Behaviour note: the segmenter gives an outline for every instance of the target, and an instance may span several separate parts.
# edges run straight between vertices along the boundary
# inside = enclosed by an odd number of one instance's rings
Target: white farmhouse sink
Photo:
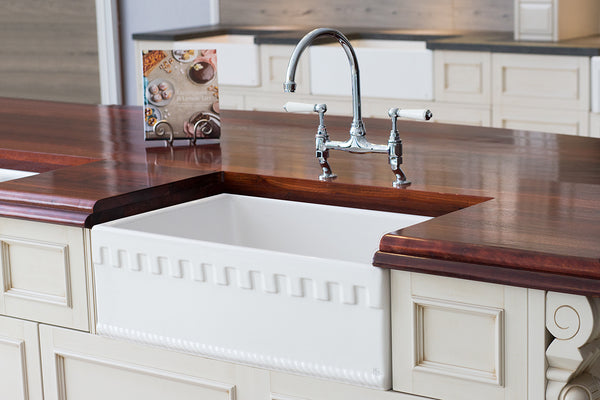
[[[220,85],[257,86],[260,84],[259,55],[258,45],[254,44],[254,36],[248,35],[222,35],[174,42],[174,48],[213,49],[217,49],[217,60],[218,80]]]
[[[215,196],[95,226],[92,230],[93,259],[95,274],[99,334],[156,345],[228,361],[324,378],[380,389],[391,389],[390,311],[389,272],[372,266],[371,259],[384,233],[430,219],[426,217],[225,194]]]
[[[383,98],[433,100],[433,64],[432,51],[425,48],[427,43],[420,41],[367,40],[354,40],[350,42],[355,50],[359,64],[362,96]],[[351,87],[350,70],[347,57],[339,43],[310,47],[310,63],[311,93],[318,95],[328,95],[351,96]]]
[[[38,174],[37,172],[23,171],[22,170],[4,169],[0,168],[0,182],[8,181],[21,178]]]

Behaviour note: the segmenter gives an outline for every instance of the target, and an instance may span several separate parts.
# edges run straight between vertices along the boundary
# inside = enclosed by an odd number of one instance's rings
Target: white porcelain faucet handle
[[[315,112],[317,104],[313,104],[294,102],[287,102],[283,107],[287,112],[306,113]]]

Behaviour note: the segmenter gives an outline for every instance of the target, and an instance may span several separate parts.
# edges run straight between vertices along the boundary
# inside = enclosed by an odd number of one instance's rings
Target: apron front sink
[[[165,347],[213,358],[381,389],[391,389],[390,306],[389,271],[372,267],[371,261],[381,238],[387,232],[425,221],[428,217],[227,194],[222,194],[94,226],[92,230],[92,241],[97,303],[97,332],[102,335]]]

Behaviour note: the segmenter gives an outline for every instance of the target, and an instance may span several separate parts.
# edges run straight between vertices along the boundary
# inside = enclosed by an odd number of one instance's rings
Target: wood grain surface
[[[228,0],[220,3],[220,21],[225,24],[259,25],[263,24],[270,25],[291,24],[311,26],[344,26],[404,29],[448,29],[513,31],[514,4],[512,0],[430,0],[426,1],[396,0],[380,0],[373,2],[366,2],[358,0],[337,0],[326,2],[311,0],[300,2],[285,2],[274,0]]]
[[[94,0],[54,0],[50,1],[28,0],[3,0],[0,9],[0,87],[0,96],[88,103],[100,103],[100,89],[97,44],[95,4]]]
[[[168,147],[143,141],[142,110],[136,107],[109,107],[9,99],[0,99],[0,166],[43,172],[36,176],[0,183],[0,215],[86,227],[117,218],[223,192],[434,216],[430,221],[384,235],[374,265],[513,285],[600,296],[600,139],[501,129],[402,121],[398,124],[404,144],[404,170],[413,183],[405,189],[392,189],[393,176],[384,155],[331,152],[330,164],[339,177],[331,183],[317,180],[320,169],[314,157],[315,116],[223,110],[222,142],[217,145]],[[366,119],[369,140],[375,143],[386,143],[391,122],[378,119]],[[350,117],[328,117],[326,121],[332,140],[343,140],[349,133]]]

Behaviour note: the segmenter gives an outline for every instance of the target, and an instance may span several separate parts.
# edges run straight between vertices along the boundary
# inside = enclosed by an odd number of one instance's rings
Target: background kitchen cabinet
[[[261,62],[262,84],[262,88],[268,91],[277,92],[283,92],[283,82],[285,82],[287,68],[290,58],[295,46],[287,45],[260,45],[261,54],[260,58]],[[300,94],[310,94],[309,60],[308,50],[300,57],[296,71],[296,81],[300,83],[297,87],[295,93]]]
[[[7,400],[43,400],[42,391],[42,382],[39,353],[38,324],[13,318],[0,316],[0,388],[1,392],[0,397]]]
[[[436,121],[549,132],[585,136],[589,135],[590,85],[590,57],[537,55],[524,54],[446,51],[434,51],[435,88],[435,103],[431,106]]]
[[[600,4],[595,0],[515,0],[514,34],[515,40],[556,41],[597,34],[599,30],[598,17],[600,13]]]
[[[571,110],[590,111],[590,57],[567,56],[533,55],[502,53],[496,53],[492,55],[493,101],[494,105],[504,105],[551,109],[560,112],[564,110]]]
[[[589,136],[593,137],[600,138],[600,114],[596,113],[591,113],[590,116],[590,125]]]
[[[559,113],[552,109],[521,107],[499,105],[493,107],[493,126],[495,127],[519,130],[524,130],[576,135],[581,136],[588,136],[589,132],[589,112],[583,111],[565,110]]]
[[[587,136],[590,105],[590,57],[510,54],[492,54],[493,110],[493,126],[498,127],[531,130]]]
[[[451,103],[462,103],[484,105],[489,105],[491,102],[491,53],[486,52],[450,51],[439,50],[434,51],[435,101]]]

